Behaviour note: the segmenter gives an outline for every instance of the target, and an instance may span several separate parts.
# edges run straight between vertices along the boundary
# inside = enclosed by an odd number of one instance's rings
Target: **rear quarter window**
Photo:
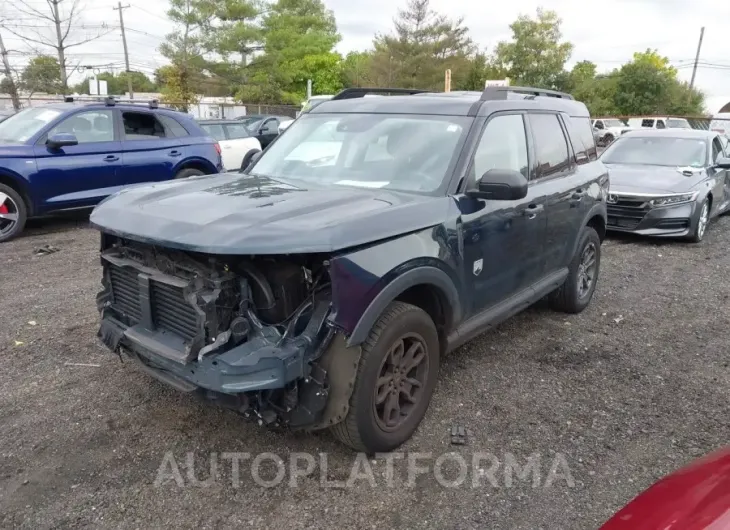
[[[169,133],[170,136],[179,137],[185,137],[190,135],[189,131],[180,123],[175,119],[169,116],[162,114],[157,115],[157,116]]]

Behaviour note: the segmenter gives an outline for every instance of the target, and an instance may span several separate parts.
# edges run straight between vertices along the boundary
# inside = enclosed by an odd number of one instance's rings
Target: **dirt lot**
[[[473,487],[472,474],[460,487],[446,488],[428,472],[409,485],[406,461],[395,461],[395,487],[387,486],[382,475],[387,465],[382,458],[372,463],[377,487],[363,479],[344,489],[321,484],[322,462],[293,489],[288,478],[270,489],[256,485],[245,462],[241,464],[240,484],[234,484],[230,463],[221,464],[220,477],[206,487],[191,484],[186,475],[186,453],[193,453],[197,478],[206,479],[211,455],[225,452],[274,453],[286,460],[291,452],[326,453],[330,479],[347,479],[356,458],[325,434],[314,436],[272,433],[246,423],[233,413],[208,406],[155,382],[105,351],[96,340],[97,316],[93,299],[99,285],[97,235],[81,221],[36,222],[26,236],[0,247],[0,457],[0,527],[52,528],[73,527],[152,528],[170,524],[182,528],[324,528],[438,527],[443,528],[597,528],[610,514],[659,477],[690,460],[727,443],[730,418],[728,347],[730,340],[730,254],[730,217],[713,224],[701,245],[657,243],[633,238],[612,238],[605,244],[600,283],[592,306],[581,315],[567,317],[536,306],[446,358],[432,406],[418,433],[403,451],[440,454],[453,451],[470,462],[473,454],[486,451],[504,463],[509,452],[523,465],[530,454],[541,453],[542,475],[536,486],[531,475],[508,484],[499,467],[496,483]],[[154,483],[167,452],[180,469],[185,484]],[[575,483],[559,479],[546,486],[545,474],[561,453]],[[457,422],[471,430],[467,446],[450,445],[449,428]],[[48,243],[61,251],[38,257],[33,251]],[[272,477],[277,468],[264,466],[260,476]],[[448,479],[456,476],[455,468],[444,467]]]

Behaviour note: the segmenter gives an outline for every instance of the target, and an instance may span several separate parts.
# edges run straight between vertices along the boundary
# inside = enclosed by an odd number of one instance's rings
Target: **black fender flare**
[[[362,315],[349,337],[347,343],[348,347],[358,345],[365,341],[370,331],[387,306],[406,290],[417,285],[430,285],[440,290],[448,303],[452,312],[452,328],[461,321],[462,312],[459,293],[453,281],[447,273],[437,267],[429,266],[422,266],[407,271],[398,276],[389,283],[376,295]]]
[[[595,204],[584,218],[582,226],[584,227],[587,226],[591,219],[595,217],[601,217],[604,224],[604,229],[607,225],[607,211],[605,203],[602,202]],[[572,260],[572,256],[574,256],[577,251],[578,244],[580,243],[580,237],[577,237],[573,245],[572,253],[570,255]]]

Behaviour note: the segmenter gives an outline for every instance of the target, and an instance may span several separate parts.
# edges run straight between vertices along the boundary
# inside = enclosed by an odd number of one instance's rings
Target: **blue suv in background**
[[[154,102],[147,106],[115,103],[111,98],[104,102],[79,105],[70,101],[26,109],[0,123],[0,243],[18,235],[23,229],[27,218],[64,210],[92,207],[106,197],[130,185],[222,172],[220,145],[197,125],[192,117],[178,111],[158,108]]]

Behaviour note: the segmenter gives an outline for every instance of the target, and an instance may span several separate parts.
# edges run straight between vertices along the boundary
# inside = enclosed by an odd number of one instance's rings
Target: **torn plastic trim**
[[[184,365],[161,354],[160,346],[154,339],[155,333],[137,326],[126,326],[114,318],[109,311],[103,310],[99,336],[110,349],[140,355],[150,368],[165,372],[201,388],[228,394],[282,388],[295,380],[308,377],[311,371],[311,364],[332,339],[336,332],[327,321],[331,310],[329,301],[321,301],[316,303],[312,316],[303,332],[291,338],[282,338],[281,334],[271,326],[263,326],[262,332],[251,335],[247,341],[220,353],[211,353]]]

